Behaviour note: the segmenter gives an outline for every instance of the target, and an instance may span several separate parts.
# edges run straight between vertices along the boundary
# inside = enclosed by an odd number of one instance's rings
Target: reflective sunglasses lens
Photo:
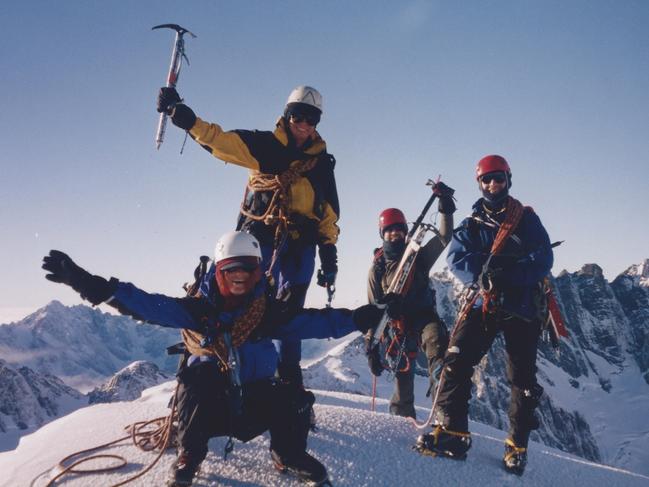
[[[493,181],[499,184],[501,184],[505,182],[505,176],[502,174],[489,174],[482,177],[481,180],[484,184],[488,184],[492,182]]]
[[[300,123],[305,122],[309,125],[314,126],[319,122],[319,116],[314,115],[310,114],[298,113],[291,113],[290,116],[290,120],[294,123]]]

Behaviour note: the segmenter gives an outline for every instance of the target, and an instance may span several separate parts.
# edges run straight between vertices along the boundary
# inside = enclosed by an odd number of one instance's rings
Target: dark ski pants
[[[271,438],[270,447],[284,458],[305,452],[310,424],[311,409],[315,399],[311,392],[267,379],[244,385],[242,391],[243,407],[240,415],[235,415],[231,410],[230,392],[227,376],[220,371],[217,364],[213,362],[204,362],[193,366],[181,368],[178,377],[179,382],[178,395],[178,435],[180,447],[195,461],[199,463],[206,457],[209,438],[217,436],[232,436],[244,442],[248,441],[268,430]]]
[[[484,322],[481,309],[473,309],[465,321],[459,324],[450,340],[449,347],[444,359],[443,381],[437,402],[436,413],[438,418],[444,426],[453,431],[468,432],[468,405],[471,397],[472,377],[475,367],[490,348],[497,334],[503,331],[507,356],[507,376],[511,389],[511,399],[509,412],[510,434],[517,445],[526,447],[530,431],[539,427],[534,412],[543,390],[536,382],[536,362],[537,348],[540,331],[540,323],[536,321],[529,322],[509,316],[488,315]]]
[[[425,325],[420,334],[421,350],[425,353],[430,381],[433,391],[435,382],[434,370],[444,355],[448,344],[448,332],[444,323],[440,320],[435,320]],[[407,372],[397,372],[394,390],[389,406],[391,414],[408,417],[417,418],[414,406],[414,382],[415,358],[411,358],[412,364]],[[413,355],[417,352],[419,339],[414,333],[406,335],[406,353]]]

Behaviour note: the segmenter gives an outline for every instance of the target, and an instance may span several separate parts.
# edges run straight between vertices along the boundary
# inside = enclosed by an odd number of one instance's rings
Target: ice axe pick
[[[162,24],[153,27],[152,30],[164,28],[172,29],[176,31],[175,41],[172,53],[170,66],[168,72],[166,86],[175,88],[178,80],[182,64],[183,57],[189,66],[189,61],[185,53],[183,36],[186,32],[196,39],[194,34],[188,30],[176,24]],[[156,136],[156,147],[158,150],[163,141],[168,117],[164,112],[160,114]]]

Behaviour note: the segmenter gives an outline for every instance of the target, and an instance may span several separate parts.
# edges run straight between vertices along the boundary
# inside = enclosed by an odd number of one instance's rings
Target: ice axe
[[[185,54],[183,37],[185,33],[190,34],[193,38],[197,38],[192,32],[176,24],[163,24],[152,27],[152,30],[164,28],[174,29],[176,32],[174,47],[172,53],[170,65],[167,78],[166,87],[175,88],[180,73],[183,57],[189,66],[189,60]],[[156,147],[158,150],[163,141],[166,127],[166,125],[168,115],[164,112],[160,114],[156,137]]]

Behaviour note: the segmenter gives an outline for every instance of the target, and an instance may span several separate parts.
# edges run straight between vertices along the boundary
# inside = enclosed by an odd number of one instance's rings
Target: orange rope
[[[151,451],[159,448],[160,452],[151,464],[137,474],[110,487],[116,487],[124,485],[144,475],[157,463],[171,443],[173,423],[176,418],[177,407],[177,396],[178,386],[176,386],[173,397],[171,412],[168,416],[134,423],[125,427],[129,435],[98,446],[76,452],[63,458],[57,465],[59,471],[46,485],[46,487],[54,486],[55,482],[68,473],[80,474],[103,473],[117,470],[127,465],[126,459],[120,455],[106,454],[91,455],[73,462],[68,465],[64,464],[73,458],[117,444],[130,438],[135,446],[144,451]],[[80,464],[100,458],[112,458],[119,461],[116,465],[101,468],[82,470],[76,469]],[[154,430],[144,431],[151,425],[157,426]]]

